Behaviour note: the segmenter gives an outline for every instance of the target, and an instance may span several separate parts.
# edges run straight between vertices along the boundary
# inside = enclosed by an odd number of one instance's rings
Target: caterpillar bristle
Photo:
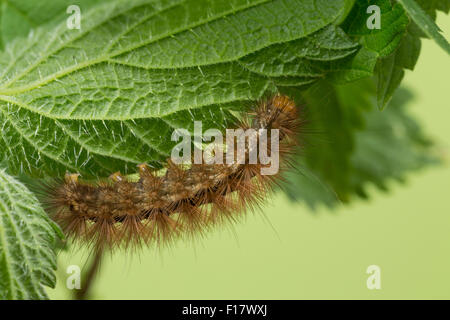
[[[47,182],[42,186],[45,197],[43,202],[55,221],[59,223],[68,238],[80,243],[100,249],[106,247],[113,249],[121,247],[133,250],[145,245],[167,246],[181,238],[194,239],[219,226],[236,222],[243,218],[245,212],[260,210],[267,197],[283,179],[280,174],[270,175],[263,175],[261,170],[269,168],[270,164],[260,163],[205,164],[179,165],[168,159],[165,174],[161,175],[145,164],[138,165],[139,180],[135,181],[123,176],[118,172],[114,173],[105,181],[90,182],[80,179],[78,174],[66,174],[64,179]],[[258,101],[244,118],[236,124],[238,129],[278,129],[280,143],[277,151],[280,158],[280,172],[293,165],[291,160],[299,145],[299,135],[304,122],[294,101],[284,95],[276,95]],[[271,143],[265,143],[267,154],[273,154]]]

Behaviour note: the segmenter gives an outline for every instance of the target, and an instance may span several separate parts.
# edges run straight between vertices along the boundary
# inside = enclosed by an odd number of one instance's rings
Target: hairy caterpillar
[[[79,181],[77,174],[67,174],[64,181],[47,185],[47,207],[52,211],[54,220],[60,224],[68,238],[100,248],[106,245],[110,247],[131,246],[150,244],[165,245],[180,237],[201,235],[205,231],[226,221],[235,221],[245,211],[261,204],[274,185],[279,181],[280,175],[261,175],[261,169],[268,165],[260,163],[251,164],[247,160],[243,163],[235,162],[231,164],[193,164],[188,167],[176,165],[169,159],[165,175],[158,175],[144,164],[139,165],[139,181],[131,181],[117,173],[113,174],[107,182],[90,183]],[[279,94],[259,101],[253,106],[248,117],[240,121],[237,127],[244,129],[277,129],[280,143],[277,151],[271,150],[271,144],[267,144],[268,152],[279,152],[282,168],[290,165],[288,159],[298,141],[297,137],[302,124],[297,106],[290,98]],[[248,159],[250,150],[246,149],[244,158]]]

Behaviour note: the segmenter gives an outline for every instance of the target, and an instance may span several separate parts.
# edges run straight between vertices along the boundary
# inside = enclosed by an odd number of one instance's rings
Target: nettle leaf
[[[263,53],[258,52],[247,56],[240,60],[241,65],[253,72],[270,77],[289,76],[297,76],[315,78],[320,78],[325,76],[330,70],[329,62],[342,59],[356,52],[358,48],[358,44],[350,40],[346,34],[341,29],[331,25],[308,37],[282,44],[278,44],[265,49]]]
[[[380,109],[385,108],[391,99],[395,91],[399,86],[405,74],[405,69],[413,70],[419,56],[421,47],[420,37],[422,35],[415,23],[411,22],[401,3],[393,3],[388,0],[379,0],[375,1],[358,1],[342,26],[346,33],[357,38],[363,47],[353,59],[348,59],[346,68],[336,74],[329,75],[329,79],[337,83],[343,83],[370,76],[374,73],[378,79],[377,89],[377,104]],[[381,29],[370,30],[366,24],[368,18],[367,7],[374,4],[381,8]],[[446,6],[439,0],[427,4],[421,3],[427,10],[434,13],[436,9],[446,10]]]
[[[0,299],[47,299],[43,286],[55,287],[56,278],[54,272],[56,268],[56,258],[53,248],[54,241],[61,232],[57,226],[48,218],[35,197],[24,185],[7,174],[4,170],[0,170]]]
[[[360,79],[372,76],[374,72],[376,64],[377,64],[378,54],[364,47],[363,47],[354,55],[349,57],[338,62],[331,62],[329,67],[329,71],[330,71],[327,75],[327,79],[336,84],[344,84],[359,80]]]
[[[47,298],[42,286],[54,286],[55,257],[51,247],[61,231],[48,219],[31,191],[7,174],[23,174],[25,178],[62,176],[67,170],[81,173],[84,178],[105,177],[118,170],[125,174],[135,173],[137,163],[148,163],[158,169],[169,156],[175,143],[169,140],[174,129],[185,128],[192,132],[194,120],[203,121],[203,128],[228,128],[234,124],[234,111],[270,91],[282,91],[308,107],[308,119],[317,135],[311,137],[304,159],[299,157],[299,173],[289,174],[288,195],[314,206],[321,202],[331,206],[338,201],[348,202],[354,193],[366,198],[365,187],[370,181],[384,190],[389,178],[401,179],[406,171],[420,168],[434,161],[428,154],[430,144],[403,108],[403,100],[394,98],[391,108],[382,113],[375,111],[374,104],[386,105],[400,82],[405,68],[413,69],[420,51],[419,35],[401,6],[388,0],[112,0],[44,0],[34,3],[27,0],[7,0],[0,4],[0,106],[0,162],[9,172],[0,171],[0,299],[34,299]],[[366,9],[371,3],[382,7],[383,25],[382,30],[368,30]],[[82,10],[82,30],[69,30],[65,22],[67,5],[79,5]],[[373,76],[378,76],[378,96],[370,80],[339,86],[335,85]],[[434,1],[429,10],[449,10],[442,2]]]
[[[416,3],[431,17],[434,22],[437,16],[437,11],[441,11],[447,14],[450,12],[450,0],[432,0],[434,1],[426,0],[416,0]],[[418,37],[424,38],[428,38],[428,35],[424,33],[420,27],[413,21],[411,21],[411,33]]]
[[[312,132],[306,134],[307,146],[304,151],[304,156],[298,158],[299,172],[288,175],[287,193],[294,198],[301,198],[313,207],[316,202],[334,203],[338,197],[343,201],[348,201],[350,195],[348,192],[351,167],[350,159],[354,149],[354,132],[363,127],[363,118],[362,113],[365,109],[370,108],[370,97],[364,87],[365,83],[335,86],[324,80],[315,84],[305,91],[295,88],[284,91],[296,100],[299,104],[307,106],[307,117],[309,125],[305,132]]]
[[[407,13],[404,9],[405,2],[391,4],[390,0],[378,0],[376,1],[358,1],[342,27],[347,34],[358,38],[363,47],[353,60],[349,59],[345,71],[328,77],[335,82],[340,83],[356,80],[365,76],[371,76],[374,72],[378,79],[377,102],[380,109],[385,108],[404,77],[405,69],[413,70],[419,56],[421,47],[420,37],[424,35],[417,31],[424,27],[428,34],[432,34],[439,39],[441,46],[448,48],[448,44],[438,32],[436,26],[414,1],[410,0],[405,1],[411,6]],[[368,16],[366,12],[367,7],[374,4],[381,8],[381,29],[370,30],[366,25]],[[449,11],[450,2],[446,0],[437,0],[435,1],[419,1],[420,5],[435,18],[435,10]],[[415,20],[419,19],[417,24],[409,20],[408,13]]]
[[[103,0],[41,0],[37,1],[21,0],[9,0],[7,1],[2,1],[0,5],[0,48],[2,48],[8,43],[18,37],[26,37],[32,29],[47,23],[54,23],[67,17],[66,12],[67,8],[71,5],[78,5],[84,11],[94,5],[99,3]]]
[[[342,202],[347,203],[356,195],[363,198],[369,197],[365,189],[370,183],[383,190],[388,190],[388,182],[392,180],[404,181],[406,173],[437,163],[438,159],[431,150],[432,144],[427,138],[414,118],[409,115],[406,108],[412,94],[405,90],[399,90],[394,96],[389,108],[381,112],[376,108],[376,89],[371,79],[367,79],[342,86],[330,86],[326,84],[315,85],[305,92],[299,94],[297,98],[308,103],[309,117],[314,118],[314,133],[308,139],[308,149],[303,158],[298,159],[298,171],[289,173],[284,188],[292,200],[303,201],[313,208],[323,204],[331,207]],[[323,115],[323,109],[330,104],[336,105],[333,115]],[[329,94],[319,96],[325,87]]]
[[[356,2],[347,18],[341,26],[346,34],[357,39],[362,44],[362,49],[354,56],[349,58],[343,63],[338,64],[335,73],[332,73],[327,77],[335,83],[341,84],[372,76],[374,73],[378,60],[386,57],[392,54],[399,46],[406,32],[407,27],[409,24],[409,19],[400,4],[394,4],[393,6],[389,0],[362,0]],[[367,26],[367,21],[370,15],[367,12],[367,8],[372,5],[378,5],[381,11],[381,29],[369,29]]]
[[[399,1],[417,25],[426,35],[435,40],[437,44],[443,48],[450,55],[450,44],[440,32],[439,28],[433,21],[427,13],[413,0],[399,0]],[[441,9],[445,9],[448,13],[448,3],[447,7]]]
[[[395,91],[399,86],[405,74],[405,69],[413,70],[418,60],[421,49],[421,42],[420,37],[426,36],[420,30],[423,26],[427,25],[427,29],[436,27],[423,11],[420,16],[427,21],[425,25],[419,21],[420,27],[412,21],[408,26],[407,30],[395,52],[389,56],[381,59],[378,63],[376,71],[378,79],[378,91],[377,95],[378,107],[382,109],[387,106]],[[448,12],[450,1],[446,0],[437,0],[427,2],[419,1],[419,3],[425,10],[435,18],[437,9]],[[441,38],[441,44],[443,45],[448,47],[448,43],[444,45],[445,39]],[[414,10],[422,10],[416,4]],[[434,33],[438,32],[434,29]],[[432,23],[434,27],[430,26]]]
[[[369,198],[366,187],[369,182],[382,190],[388,190],[389,179],[404,183],[406,174],[440,162],[439,156],[432,150],[433,144],[423,131],[418,122],[408,114],[407,107],[413,96],[410,91],[400,88],[394,96],[388,108],[382,112],[378,112],[374,107],[372,112],[365,114],[366,129],[356,134],[356,148],[351,160],[353,170],[351,177],[352,192],[364,198]]]
[[[396,53],[390,56],[379,61],[377,73],[377,104],[379,109],[383,109],[389,102],[396,90],[399,86],[404,76],[404,68],[400,65],[401,59]]]
[[[364,0],[356,2],[352,12],[342,26],[348,35],[354,36],[358,36],[362,45],[366,48],[377,53],[382,57],[390,55],[396,49],[404,34],[409,23],[409,20],[401,5],[397,4],[391,5],[389,0]],[[367,8],[371,5],[378,5],[381,10],[381,29],[369,29],[367,26],[367,21],[370,15],[367,12]]]
[[[354,5],[357,0],[345,0],[344,10],[342,12],[341,16],[336,20],[336,24],[338,25],[345,21],[345,19],[349,16],[347,15],[351,12]]]
[[[61,175],[67,170],[80,172],[86,177],[105,176],[114,171],[135,172],[135,164],[147,162],[157,167],[168,157],[173,144],[170,140],[170,133],[180,125],[188,127],[195,120],[205,119],[207,126],[226,127],[233,118],[228,111],[247,100],[259,98],[266,92],[279,86],[308,84],[317,79],[316,67],[321,77],[325,71],[319,67],[326,60],[333,62],[351,55],[357,47],[339,29],[330,26],[342,12],[345,1],[307,0],[239,0],[227,1],[139,0],[125,1],[115,0],[95,6],[83,13],[81,30],[68,30],[65,21],[56,26],[37,28],[28,39],[17,39],[9,43],[0,57],[0,120],[2,124],[0,155],[12,173],[26,173],[34,176]],[[272,74],[258,68],[259,55],[266,57],[271,53],[282,59],[284,50],[291,50],[290,45],[295,49],[305,46],[294,58],[311,62],[311,71],[271,70]]]
[[[381,59],[378,62],[375,73],[377,78],[377,105],[381,110],[387,106],[396,90],[399,86],[405,74],[405,69],[413,70],[418,60],[421,49],[421,41],[418,35],[415,34],[413,25],[409,25],[407,31],[395,52],[389,56]]]
[[[416,0],[416,1],[428,15],[432,17],[433,21],[434,20],[436,19],[437,11],[441,11],[447,14],[450,12],[450,0]]]

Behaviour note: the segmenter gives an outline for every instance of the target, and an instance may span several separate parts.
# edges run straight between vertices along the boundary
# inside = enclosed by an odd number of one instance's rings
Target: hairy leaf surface
[[[48,218],[35,197],[23,184],[6,174],[4,170],[0,170],[0,299],[43,299],[48,298],[42,285],[54,287],[56,280],[54,273],[56,266],[56,258],[53,249],[53,243],[60,232],[58,227]]]

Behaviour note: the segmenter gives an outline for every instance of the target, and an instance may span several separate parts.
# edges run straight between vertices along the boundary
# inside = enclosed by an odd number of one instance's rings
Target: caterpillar
[[[46,185],[46,206],[52,217],[61,227],[69,240],[83,244],[91,245],[96,248],[139,247],[143,245],[167,245],[180,238],[192,238],[201,235],[215,226],[237,221],[246,212],[259,207],[265,200],[267,196],[282,179],[280,173],[273,175],[262,175],[261,170],[269,165],[262,163],[250,163],[250,147],[246,144],[243,161],[234,161],[224,164],[177,164],[168,159],[165,173],[161,175],[145,164],[138,165],[139,179],[134,181],[116,172],[106,181],[91,182],[81,181],[78,174],[68,174],[60,181]],[[281,93],[262,99],[253,104],[247,115],[237,122],[236,127],[245,130],[252,128],[257,130],[256,139],[261,140],[260,129],[277,130],[280,144],[277,150],[272,150],[271,144],[265,144],[266,151],[280,157],[280,171],[290,167],[290,158],[298,144],[298,135],[303,122],[298,108],[293,100]]]

